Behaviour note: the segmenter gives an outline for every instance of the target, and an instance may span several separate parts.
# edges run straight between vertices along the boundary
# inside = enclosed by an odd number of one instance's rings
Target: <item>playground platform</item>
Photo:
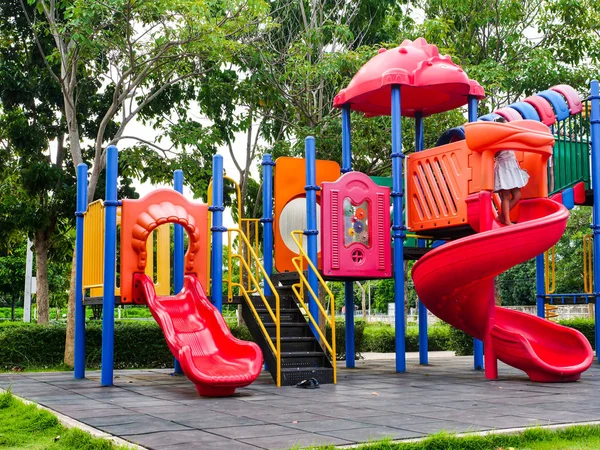
[[[482,372],[472,371],[473,358],[431,353],[429,366],[420,366],[415,355],[408,356],[408,373],[394,374],[394,361],[384,356],[357,361],[357,369],[347,369],[339,362],[338,384],[308,390],[291,387],[276,388],[266,371],[249,387],[241,389],[234,397],[213,399],[198,397],[194,385],[182,376],[170,376],[171,370],[115,370],[115,387],[103,388],[99,385],[100,372],[89,371],[85,380],[74,380],[72,372],[0,374],[0,388],[11,388],[13,393],[95,428],[150,449],[283,449],[313,445],[349,445],[387,437],[394,439],[418,438],[443,430],[459,433],[600,421],[600,365],[594,363],[578,382],[561,384],[534,384],[521,372],[501,363],[499,381],[486,381]]]

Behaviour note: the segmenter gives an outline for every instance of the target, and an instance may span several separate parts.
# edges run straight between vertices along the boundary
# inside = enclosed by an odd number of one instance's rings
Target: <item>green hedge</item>
[[[39,325],[20,322],[0,322],[0,370],[58,367],[62,365],[63,359],[66,328],[64,324]],[[173,358],[166,344],[161,330],[155,322],[127,321],[115,322],[115,368],[164,368],[173,366]],[[364,352],[395,352],[394,328],[390,325],[382,324],[367,324],[363,321],[356,321],[355,326],[355,349],[357,358]],[[458,355],[469,355],[473,353],[473,339],[461,331],[444,324],[429,327],[429,351],[453,350]],[[101,323],[93,322],[86,325],[86,364],[88,368],[99,368],[101,361]],[[594,321],[586,319],[576,319],[561,322],[561,324],[580,330],[594,346]],[[345,323],[340,321],[336,323],[337,360],[345,360]],[[407,327],[406,350],[411,352],[418,351],[418,327]],[[252,340],[246,326],[229,325],[233,335],[244,340]]]

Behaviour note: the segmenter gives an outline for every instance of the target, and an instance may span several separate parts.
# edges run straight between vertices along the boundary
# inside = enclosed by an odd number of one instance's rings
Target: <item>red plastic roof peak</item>
[[[366,116],[391,115],[391,84],[401,85],[401,107],[403,116],[414,116],[416,112],[426,116],[454,109],[467,104],[467,96],[472,95],[481,100],[485,96],[483,88],[476,81],[469,79],[465,72],[446,55],[440,55],[437,46],[430,44],[423,38],[419,38],[414,41],[406,40],[398,47],[388,50],[382,49],[358,71],[347,87],[339,92],[334,99],[334,108],[349,104],[352,110],[363,112]]]

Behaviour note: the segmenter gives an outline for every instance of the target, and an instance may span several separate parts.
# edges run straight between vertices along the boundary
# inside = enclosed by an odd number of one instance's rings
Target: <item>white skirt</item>
[[[507,190],[515,188],[521,188],[526,185],[529,179],[529,175],[525,170],[521,169],[513,151],[502,151],[496,157],[494,175],[494,191]]]

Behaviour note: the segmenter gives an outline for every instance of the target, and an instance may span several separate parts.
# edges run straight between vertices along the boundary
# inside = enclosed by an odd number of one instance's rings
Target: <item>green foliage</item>
[[[336,339],[336,346],[337,360],[346,360],[345,345],[345,322],[340,321],[336,321],[335,325]],[[364,321],[359,320],[355,322],[355,359],[360,359],[360,355],[364,347],[364,332],[367,325]],[[331,330],[328,326],[326,336],[328,340],[331,340]]]
[[[362,352],[367,352],[386,353],[395,352],[395,328],[389,324],[371,324],[364,330],[364,346],[359,350]],[[451,344],[450,335],[451,326],[444,324],[430,326],[428,330],[428,347],[429,351],[447,351],[453,349]],[[405,340],[406,352],[415,352],[419,351],[418,327],[407,327]]]
[[[474,350],[473,349],[473,338],[461,330],[450,326],[449,331],[449,341],[450,347],[456,354],[458,356],[472,355]]]
[[[596,449],[600,443],[600,427],[596,425],[579,425],[560,429],[530,428],[521,433],[509,434],[494,434],[458,436],[444,432],[436,433],[416,442],[392,442],[387,439],[358,446],[359,450],[501,450],[516,449],[539,450],[561,449],[566,450],[589,450]],[[312,447],[313,450],[334,450],[333,446],[323,446],[321,447]]]
[[[68,450],[72,449],[91,450],[125,450],[125,447],[117,446],[110,441],[93,437],[89,434],[76,428],[67,429],[61,426],[56,416],[34,404],[26,404],[16,398],[9,392],[0,393],[0,447],[15,449],[61,449]]]

